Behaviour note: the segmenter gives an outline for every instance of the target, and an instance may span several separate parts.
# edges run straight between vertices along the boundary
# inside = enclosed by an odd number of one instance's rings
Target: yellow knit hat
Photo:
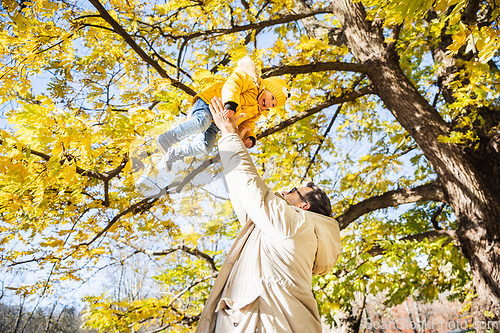
[[[286,101],[290,96],[290,86],[282,79],[278,77],[271,77],[269,78],[263,79],[264,88],[270,91],[274,95],[277,100],[277,103],[275,107],[280,107],[284,105]]]

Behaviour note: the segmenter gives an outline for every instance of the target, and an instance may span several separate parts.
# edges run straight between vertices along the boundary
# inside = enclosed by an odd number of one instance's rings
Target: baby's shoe
[[[163,165],[166,171],[169,172],[172,170],[172,165],[177,161],[183,159],[184,156],[174,147],[175,148],[170,148],[167,152],[162,158]]]
[[[164,155],[162,158],[162,162],[165,169],[168,172],[172,170],[172,166],[173,162],[172,161],[168,159],[167,155]]]
[[[171,146],[177,142],[173,135],[170,131],[168,131],[156,137],[156,143],[158,147],[163,154],[167,154],[168,151]]]

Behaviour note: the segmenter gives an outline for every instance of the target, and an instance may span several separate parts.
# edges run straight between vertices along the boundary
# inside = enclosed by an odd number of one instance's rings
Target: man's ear
[[[310,204],[308,203],[304,203],[302,207],[300,207],[304,210],[309,210],[310,206]]]

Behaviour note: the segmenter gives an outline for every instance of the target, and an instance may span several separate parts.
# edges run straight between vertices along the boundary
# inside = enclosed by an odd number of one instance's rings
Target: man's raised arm
[[[218,99],[214,98],[210,107],[214,121],[221,131],[223,135],[219,141],[219,151],[230,193],[231,202],[241,205],[250,219],[265,232],[276,235],[277,230],[282,236],[286,236],[293,232],[295,226],[296,212],[285,200],[277,197],[268,187],[263,181],[258,174],[254,164],[248,152],[240,138],[234,125],[238,119],[225,117],[223,113],[223,107],[222,102]],[[282,217],[277,220],[277,216]],[[239,221],[244,223],[247,221]]]

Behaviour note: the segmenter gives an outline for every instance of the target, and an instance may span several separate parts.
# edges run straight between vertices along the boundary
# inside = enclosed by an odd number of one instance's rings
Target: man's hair
[[[312,189],[312,191],[307,192],[304,196],[307,201],[310,205],[309,211],[315,212],[330,217],[332,213],[332,209],[330,200],[324,191],[317,187],[313,182],[309,182],[306,186]]]

